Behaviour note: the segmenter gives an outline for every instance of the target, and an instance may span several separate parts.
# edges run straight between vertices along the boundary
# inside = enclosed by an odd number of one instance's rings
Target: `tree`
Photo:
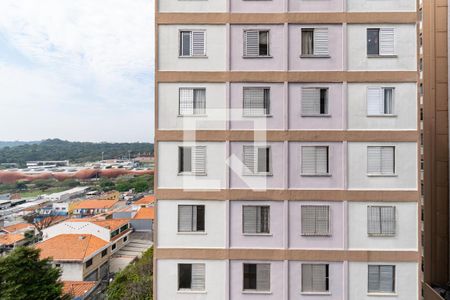
[[[117,274],[114,280],[108,288],[107,293],[107,300],[124,300],[128,299],[139,300],[152,300],[153,274],[153,249],[151,248],[145,252],[142,257],[132,264],[128,266],[123,270]]]
[[[23,219],[27,222],[33,225],[38,233],[37,236],[38,240],[42,236],[43,230],[55,224],[59,217],[58,215],[52,213],[52,214],[45,216],[43,216],[36,212],[33,212],[33,213],[23,216]]]
[[[27,189],[27,185],[26,183],[22,181],[20,181],[16,182],[16,184],[15,189],[21,191],[25,190]]]
[[[52,267],[51,261],[47,259],[40,260],[39,256],[40,250],[28,247],[19,247],[12,252],[7,256],[0,259],[0,299],[5,300],[37,300],[70,299],[62,295],[63,285],[59,280],[61,273],[60,269]]]

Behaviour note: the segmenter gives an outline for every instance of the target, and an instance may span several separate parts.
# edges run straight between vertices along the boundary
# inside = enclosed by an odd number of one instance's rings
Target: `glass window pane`
[[[379,29],[368,29],[367,32],[367,54],[370,55],[379,55]]]

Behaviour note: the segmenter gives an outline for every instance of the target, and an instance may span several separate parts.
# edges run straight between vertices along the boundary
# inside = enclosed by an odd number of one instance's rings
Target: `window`
[[[116,248],[117,247],[116,244],[113,244],[112,246],[112,250],[113,252]]]
[[[123,238],[123,242],[126,242],[128,240],[128,236],[127,236]]]
[[[368,88],[367,103],[368,116],[393,115],[394,113],[394,94],[395,88],[387,88],[372,87]]]
[[[124,225],[120,228],[120,232],[122,232],[128,229],[128,224],[127,224],[125,225]]]
[[[328,28],[303,28],[301,31],[302,36],[301,40],[302,46],[302,57],[314,56],[323,57],[329,57],[328,40]]]
[[[244,145],[243,148],[244,171],[244,175],[271,175],[271,150],[270,146],[258,146]]]
[[[178,232],[205,232],[205,205],[178,205]]]
[[[85,268],[89,268],[93,263],[93,260],[92,259],[88,259],[90,260],[86,261],[85,266],[87,267]]]
[[[178,170],[179,174],[205,175],[206,175],[206,146],[195,146],[191,147],[179,147],[179,159]]]
[[[395,33],[393,28],[368,28],[367,31],[367,54],[370,56],[390,56],[395,55]]]
[[[245,263],[243,266],[243,291],[270,291],[270,264],[249,264]]]
[[[269,30],[244,30],[244,57],[265,57],[269,56]]]
[[[55,264],[56,269],[57,268],[60,268],[61,266],[61,264]]]
[[[206,114],[206,88],[179,88],[179,115],[183,116],[192,115],[202,115]]]
[[[329,264],[302,264],[302,292],[310,293],[319,292],[329,292]]]
[[[270,114],[270,88],[258,87],[244,87],[243,92],[243,116],[266,116]]]
[[[178,290],[205,291],[205,264],[178,264]]]
[[[305,205],[301,205],[301,213],[302,235],[309,236],[321,236],[330,235],[330,206],[321,206]]]
[[[395,207],[391,206],[368,206],[367,214],[368,222],[368,236],[391,236],[395,235],[396,229],[396,212]]]
[[[391,293],[395,292],[395,266],[391,265],[368,265],[368,293]]]
[[[107,255],[108,251],[108,249],[104,249],[101,253],[101,257],[103,257]]]
[[[206,31],[180,31],[180,44],[179,55],[182,57],[206,56]]]
[[[369,146],[367,152],[368,150],[368,158],[367,167],[368,171],[367,171],[369,175],[391,175],[395,174],[395,147],[391,146]]]
[[[302,104],[301,102],[302,114],[304,116],[315,116],[328,115],[328,88],[302,88]]]
[[[302,175],[308,175],[312,176],[317,175],[329,175],[329,146],[302,146],[301,149],[301,171]]]
[[[270,233],[270,227],[269,223],[270,217],[270,206],[243,206],[242,212],[243,216],[242,215],[243,221],[243,234],[266,234]]]

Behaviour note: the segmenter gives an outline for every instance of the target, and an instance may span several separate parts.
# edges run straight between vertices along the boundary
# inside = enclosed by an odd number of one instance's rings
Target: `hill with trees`
[[[0,148],[0,163],[17,163],[21,166],[25,165],[27,161],[48,160],[68,160],[74,163],[79,163],[97,161],[102,159],[102,152],[104,159],[117,159],[129,156],[129,150],[132,156],[153,154],[153,144],[147,143],[108,143],[72,142],[55,139],[49,139],[37,143],[21,145],[17,146]]]

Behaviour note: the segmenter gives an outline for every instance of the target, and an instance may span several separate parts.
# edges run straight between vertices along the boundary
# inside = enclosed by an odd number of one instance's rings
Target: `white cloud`
[[[30,139],[52,137],[85,140],[149,140],[152,129],[152,73],[154,57],[153,52],[153,1],[146,0],[1,0],[0,34],[9,45],[3,45],[12,48],[23,58],[21,62],[2,59],[1,51],[3,39],[0,39],[0,111],[4,117],[0,119],[0,139]],[[38,114],[46,117],[53,116],[54,120],[62,119],[66,124],[57,129],[52,126],[31,126],[34,122],[30,114]],[[16,119],[21,116],[23,128],[13,128],[6,133],[1,129],[8,125],[7,120]],[[101,126],[82,127],[93,117],[85,114],[91,111],[99,114],[94,117]],[[115,130],[105,134],[106,128]],[[42,123],[53,121],[42,119]],[[116,128],[119,121],[122,128]],[[79,127],[80,132],[74,135]]]

